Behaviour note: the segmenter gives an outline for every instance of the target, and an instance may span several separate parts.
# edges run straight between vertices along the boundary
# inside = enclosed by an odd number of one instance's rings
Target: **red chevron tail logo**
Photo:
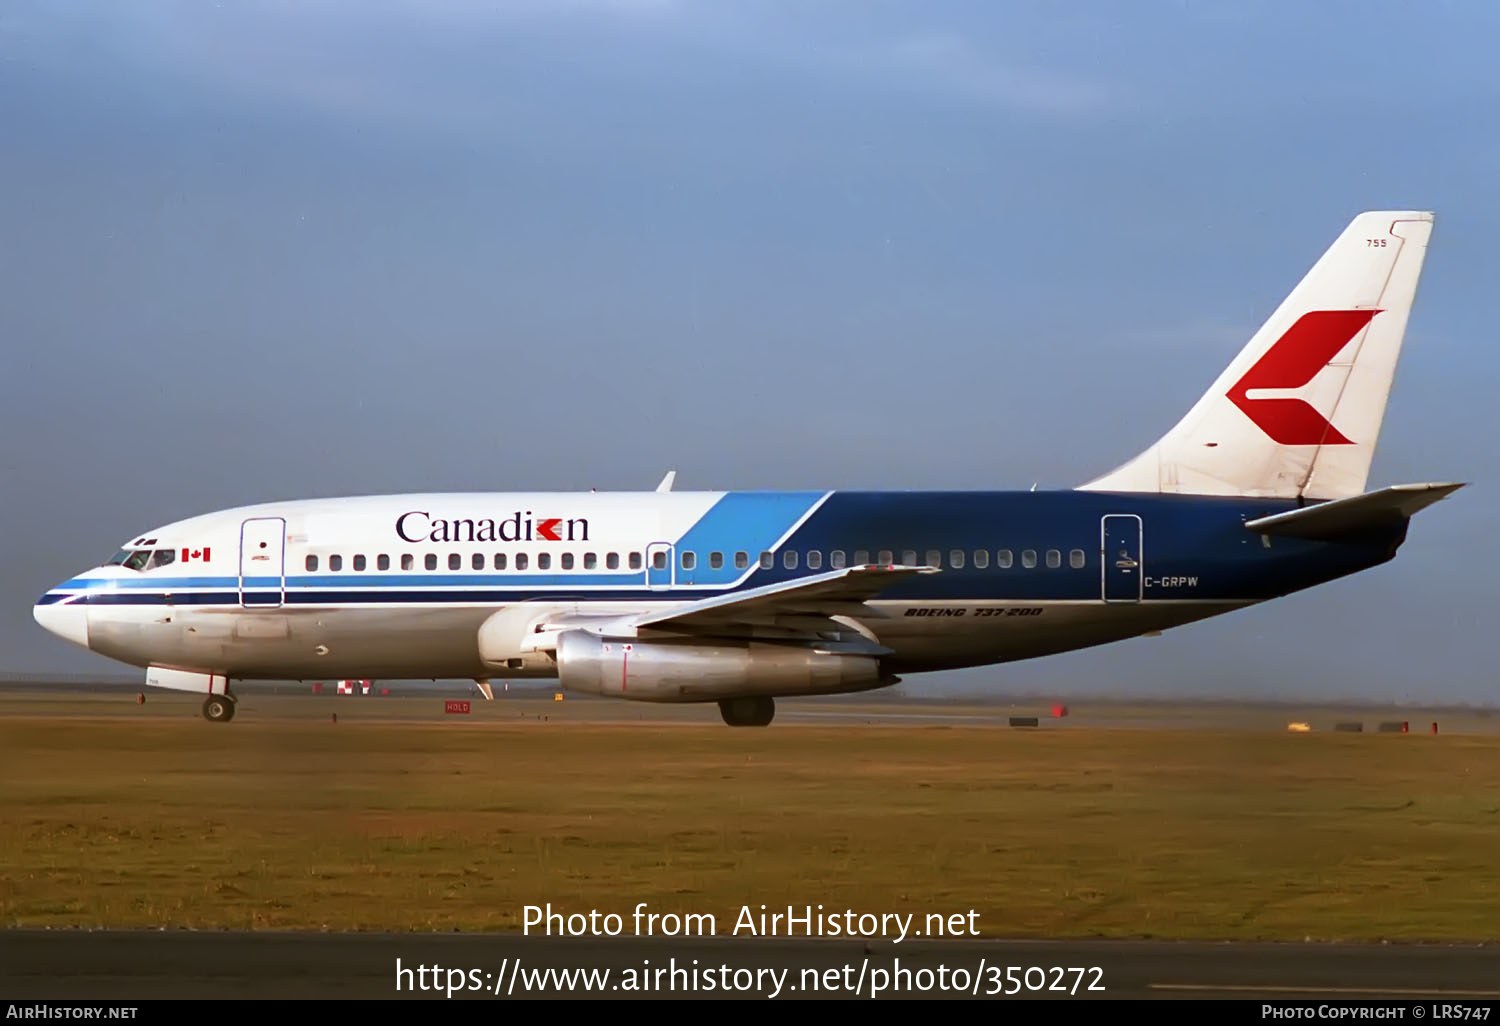
[[[1353,444],[1310,404],[1295,398],[1248,398],[1248,391],[1269,389],[1288,390],[1306,386],[1381,310],[1318,310],[1303,315],[1276,341],[1227,394],[1230,401],[1276,443],[1286,445],[1334,445]]]

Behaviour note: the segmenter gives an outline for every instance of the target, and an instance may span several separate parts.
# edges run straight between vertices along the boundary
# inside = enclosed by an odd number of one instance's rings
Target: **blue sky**
[[[672,466],[682,488],[1069,488],[1141,450],[1178,419],[1355,213],[1370,208],[1435,209],[1438,221],[1370,483],[1459,479],[1474,485],[1419,517],[1398,560],[1366,574],[1166,636],[1014,666],[912,679],[909,688],[1494,702],[1487,633],[1498,547],[1488,527],[1498,361],[1484,304],[1500,231],[1500,79],[1492,60],[1500,8],[1477,3],[764,3],[583,0],[10,4],[0,14],[0,321],[7,371],[0,379],[1,523],[12,553],[0,613],[0,671],[125,671],[44,634],[29,615],[35,596],[147,527],[203,511],[276,498],[419,490],[650,488]]]

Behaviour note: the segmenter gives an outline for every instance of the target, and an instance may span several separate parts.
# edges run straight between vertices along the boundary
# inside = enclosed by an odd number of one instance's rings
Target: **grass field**
[[[0,718],[0,923],[13,926],[77,925],[434,930],[516,929],[526,904],[627,914],[642,900],[655,912],[715,913],[723,934],[743,904],[926,914],[977,911],[982,934],[1267,939],[1500,939],[1500,737],[1184,730],[1002,730],[973,727],[673,726],[508,722],[422,724],[171,720]]]

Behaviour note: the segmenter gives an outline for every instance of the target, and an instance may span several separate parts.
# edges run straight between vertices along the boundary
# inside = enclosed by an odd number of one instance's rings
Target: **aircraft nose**
[[[54,602],[34,605],[33,615],[38,624],[50,632],[75,644],[87,648],[89,644],[88,635],[87,607],[78,603]]]

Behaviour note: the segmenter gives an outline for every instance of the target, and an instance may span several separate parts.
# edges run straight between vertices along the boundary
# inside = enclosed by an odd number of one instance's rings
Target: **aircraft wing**
[[[1398,485],[1356,496],[1334,500],[1303,508],[1248,521],[1244,526],[1257,533],[1317,540],[1335,540],[1369,529],[1396,524],[1463,487],[1462,483],[1422,483]]]
[[[661,612],[652,612],[630,619],[633,627],[700,632],[717,632],[730,628],[759,625],[774,626],[805,618],[828,621],[832,617],[858,611],[861,604],[897,582],[918,575],[939,572],[937,568],[924,566],[884,565],[862,565],[835,570],[813,576],[708,598]]]

